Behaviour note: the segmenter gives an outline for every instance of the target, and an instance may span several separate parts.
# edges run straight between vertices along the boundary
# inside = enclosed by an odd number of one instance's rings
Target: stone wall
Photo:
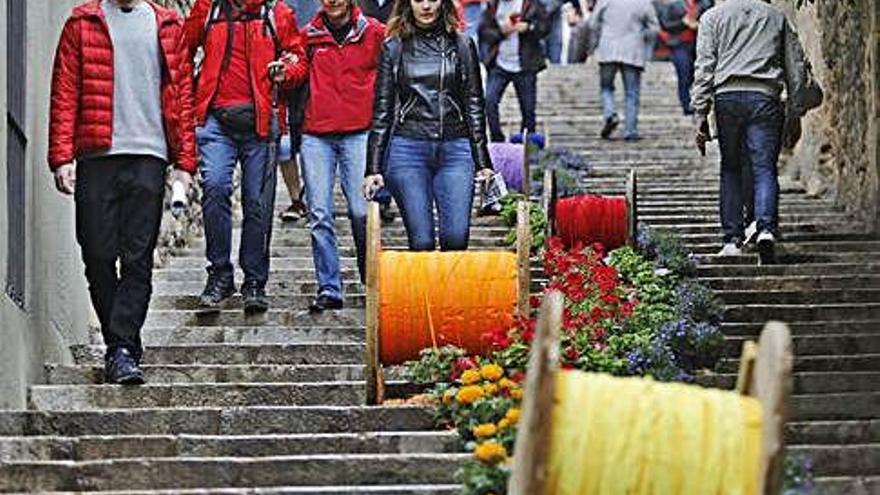
[[[796,26],[807,53],[813,63],[816,75],[826,93],[826,100],[822,107],[811,112],[804,120],[804,137],[796,148],[785,157],[780,173],[803,181],[810,192],[834,198],[837,203],[866,223],[866,228],[877,231],[880,226],[878,207],[880,183],[880,162],[878,158],[879,114],[878,86],[880,79],[878,22],[880,3],[875,0],[818,0],[797,10],[791,0],[774,0],[775,4],[783,8]]]

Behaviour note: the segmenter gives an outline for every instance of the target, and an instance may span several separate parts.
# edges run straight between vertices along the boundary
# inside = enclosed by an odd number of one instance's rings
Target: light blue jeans
[[[617,63],[600,63],[600,87],[603,110],[603,115],[606,120],[615,114],[614,91],[614,80],[618,70],[622,73],[625,97],[625,137],[632,138],[638,137],[638,117],[640,101],[640,88],[642,69],[632,65]]]
[[[343,193],[347,201],[348,213],[356,248],[359,273],[363,282],[366,232],[366,202],[360,191],[366,168],[367,131],[343,134],[315,135],[303,134],[301,149],[302,169],[309,214],[309,223],[314,262],[318,284],[318,294],[338,299],[342,299],[342,284],[334,217],[334,184],[338,172]]]

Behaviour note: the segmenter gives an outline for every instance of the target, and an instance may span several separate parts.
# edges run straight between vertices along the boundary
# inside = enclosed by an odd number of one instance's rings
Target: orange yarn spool
[[[379,307],[380,363],[387,365],[399,364],[417,358],[422,349],[450,344],[464,348],[471,353],[478,354],[486,351],[482,335],[493,330],[512,327],[517,298],[517,258],[514,253],[499,251],[419,252],[397,251],[384,251],[379,253]]]

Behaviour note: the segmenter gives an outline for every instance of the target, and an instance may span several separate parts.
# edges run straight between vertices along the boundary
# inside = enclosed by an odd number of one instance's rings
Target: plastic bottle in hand
[[[177,180],[172,183],[171,208],[171,213],[176,218],[180,217],[186,209],[188,204],[185,187],[182,182]]]

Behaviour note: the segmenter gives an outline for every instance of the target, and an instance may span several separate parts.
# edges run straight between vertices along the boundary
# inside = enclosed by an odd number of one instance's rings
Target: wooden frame
[[[531,182],[529,158],[529,131],[523,128],[522,133],[523,146],[522,175],[522,183],[521,192],[529,199],[531,191]]]
[[[381,347],[379,309],[379,256],[381,252],[381,223],[378,203],[369,201],[367,214],[366,267],[365,348],[365,364],[366,400],[367,405],[381,404],[385,398],[385,387],[381,359]],[[516,249],[517,291],[516,312],[527,317],[529,311],[531,229],[529,219],[529,203],[521,200],[517,206],[517,238]]]
[[[555,170],[544,170],[542,198],[541,202],[547,216],[547,237],[555,235],[556,231],[555,220],[556,222],[555,208],[558,198],[558,192],[556,175]],[[627,229],[626,242],[628,246],[636,246],[637,226],[637,175],[635,169],[631,169],[627,179],[625,196],[627,204]]]
[[[558,292],[551,292],[545,297],[532,346],[519,427],[508,495],[545,495],[549,457],[552,450],[552,424],[555,395],[555,379],[559,364],[559,336],[561,331],[562,297]],[[769,322],[764,327],[758,344],[746,342],[742,356],[737,391],[741,394],[756,398],[762,406],[763,422],[761,457],[757,483],[759,493],[766,495],[778,495],[783,481],[783,467],[785,451],[784,429],[788,414],[787,407],[791,393],[793,360],[791,336],[787,325],[777,322]]]

